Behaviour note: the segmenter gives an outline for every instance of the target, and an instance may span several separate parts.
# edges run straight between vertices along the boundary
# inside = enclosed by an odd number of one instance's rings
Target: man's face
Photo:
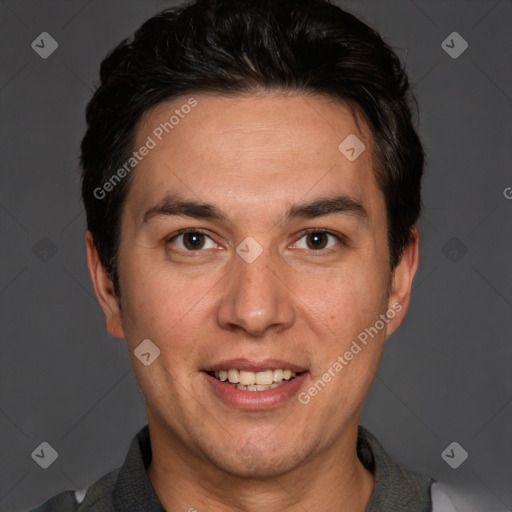
[[[397,276],[399,287],[392,286],[384,198],[376,184],[371,156],[372,142],[364,121],[355,122],[351,110],[339,102],[312,96],[267,94],[229,97],[194,94],[197,104],[160,142],[153,132],[187,102],[188,97],[161,104],[146,114],[139,126],[135,148],[145,145],[150,137],[157,143],[135,168],[123,211],[119,252],[120,314],[112,304],[105,308],[110,332],[127,340],[137,380],[147,403],[148,420],[153,434],[174,445],[176,455],[191,464],[206,463],[238,475],[271,476],[286,472],[326,451],[340,448],[358,421],[360,410],[375,373],[386,336],[398,326],[405,311],[410,285],[410,267]],[[212,205],[222,217],[175,215],[170,200],[179,196],[180,200]],[[133,354],[138,345],[147,338],[160,349],[160,355],[147,367]],[[353,162],[337,146],[352,133],[367,147]],[[243,389],[214,377],[227,378],[224,370],[234,380],[266,382],[255,390]],[[327,198],[343,198],[323,210],[297,211],[299,207]],[[375,323],[391,308],[394,318],[385,322]],[[363,345],[361,333],[372,327],[372,334]],[[294,380],[281,380],[290,370],[298,373]],[[317,381],[316,391],[308,392]]]

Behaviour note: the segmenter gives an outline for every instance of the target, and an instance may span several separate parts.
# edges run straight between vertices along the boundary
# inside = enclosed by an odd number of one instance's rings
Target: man
[[[89,270],[109,333],[127,342],[136,377],[146,401],[148,424],[135,438],[124,465],[90,486],[84,497],[67,490],[41,506],[40,511],[318,511],[359,512],[451,510],[432,479],[398,465],[359,421],[362,405],[372,383],[386,338],[398,328],[407,310],[413,280],[418,264],[418,230],[423,150],[410,118],[408,82],[397,58],[376,32],[348,13],[323,0],[199,0],[185,7],[166,11],[147,21],[130,41],[122,42],[101,64],[101,83],[87,109],[88,128],[82,144],[82,194],[87,214],[86,246]]]

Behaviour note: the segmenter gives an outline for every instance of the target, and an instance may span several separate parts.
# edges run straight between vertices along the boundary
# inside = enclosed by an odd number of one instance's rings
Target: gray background
[[[503,192],[512,185],[511,163],[512,77],[512,4],[508,1],[351,1],[342,3],[380,30],[405,62],[419,102],[421,132],[430,163],[424,184],[424,213],[421,223],[421,260],[409,313],[401,329],[388,341],[378,375],[365,406],[362,422],[397,459],[448,484],[460,495],[455,501],[460,511],[503,511],[512,509],[511,262],[512,203]],[[134,380],[124,342],[109,337],[86,270],[83,236],[85,221],[79,197],[78,153],[84,129],[84,109],[97,79],[100,61],[117,42],[128,36],[148,17],[172,3],[163,1],[47,0],[7,0],[0,2],[0,97],[2,185],[0,191],[1,262],[0,267],[1,344],[0,369],[0,510],[24,511],[63,489],[82,488],[122,462],[134,433],[145,423],[144,403]],[[54,464],[43,471],[30,456],[43,440],[51,444],[60,455]],[[457,470],[450,469],[440,454],[453,441],[459,442],[470,456]],[[31,48],[31,42],[43,31],[48,31],[60,46],[46,61]],[[452,31],[458,31],[470,46],[458,59],[451,58],[440,45]]]

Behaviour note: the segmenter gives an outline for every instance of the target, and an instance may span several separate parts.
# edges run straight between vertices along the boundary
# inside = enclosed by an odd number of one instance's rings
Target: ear
[[[87,264],[97,298],[106,318],[106,327],[108,332],[113,336],[119,338],[124,338],[124,331],[122,326],[120,305],[119,300],[114,290],[113,284],[106,270],[102,264],[91,232],[87,231],[85,237],[87,256]]]
[[[391,287],[391,291],[388,300],[388,311],[394,311],[396,314],[392,319],[390,314],[387,329],[387,336],[390,336],[398,327],[401,323],[407,311],[410,299],[413,279],[416,273],[419,262],[419,232],[415,225],[411,232],[411,240],[404,250],[400,260],[393,272]]]

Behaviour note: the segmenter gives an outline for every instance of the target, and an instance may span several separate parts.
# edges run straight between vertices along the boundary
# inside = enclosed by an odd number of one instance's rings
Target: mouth
[[[261,371],[256,372],[244,370],[236,368],[231,368],[215,371],[207,371],[206,373],[220,381],[237,389],[245,391],[266,391],[277,388],[294,379],[305,372],[295,372],[288,368],[284,369],[280,368],[275,369],[271,368]]]
[[[209,367],[202,370],[208,384],[213,393],[225,403],[240,409],[253,410],[272,409],[282,405],[291,400],[305,383],[309,372],[305,368],[283,360],[269,359],[257,363],[244,359],[233,359]]]

